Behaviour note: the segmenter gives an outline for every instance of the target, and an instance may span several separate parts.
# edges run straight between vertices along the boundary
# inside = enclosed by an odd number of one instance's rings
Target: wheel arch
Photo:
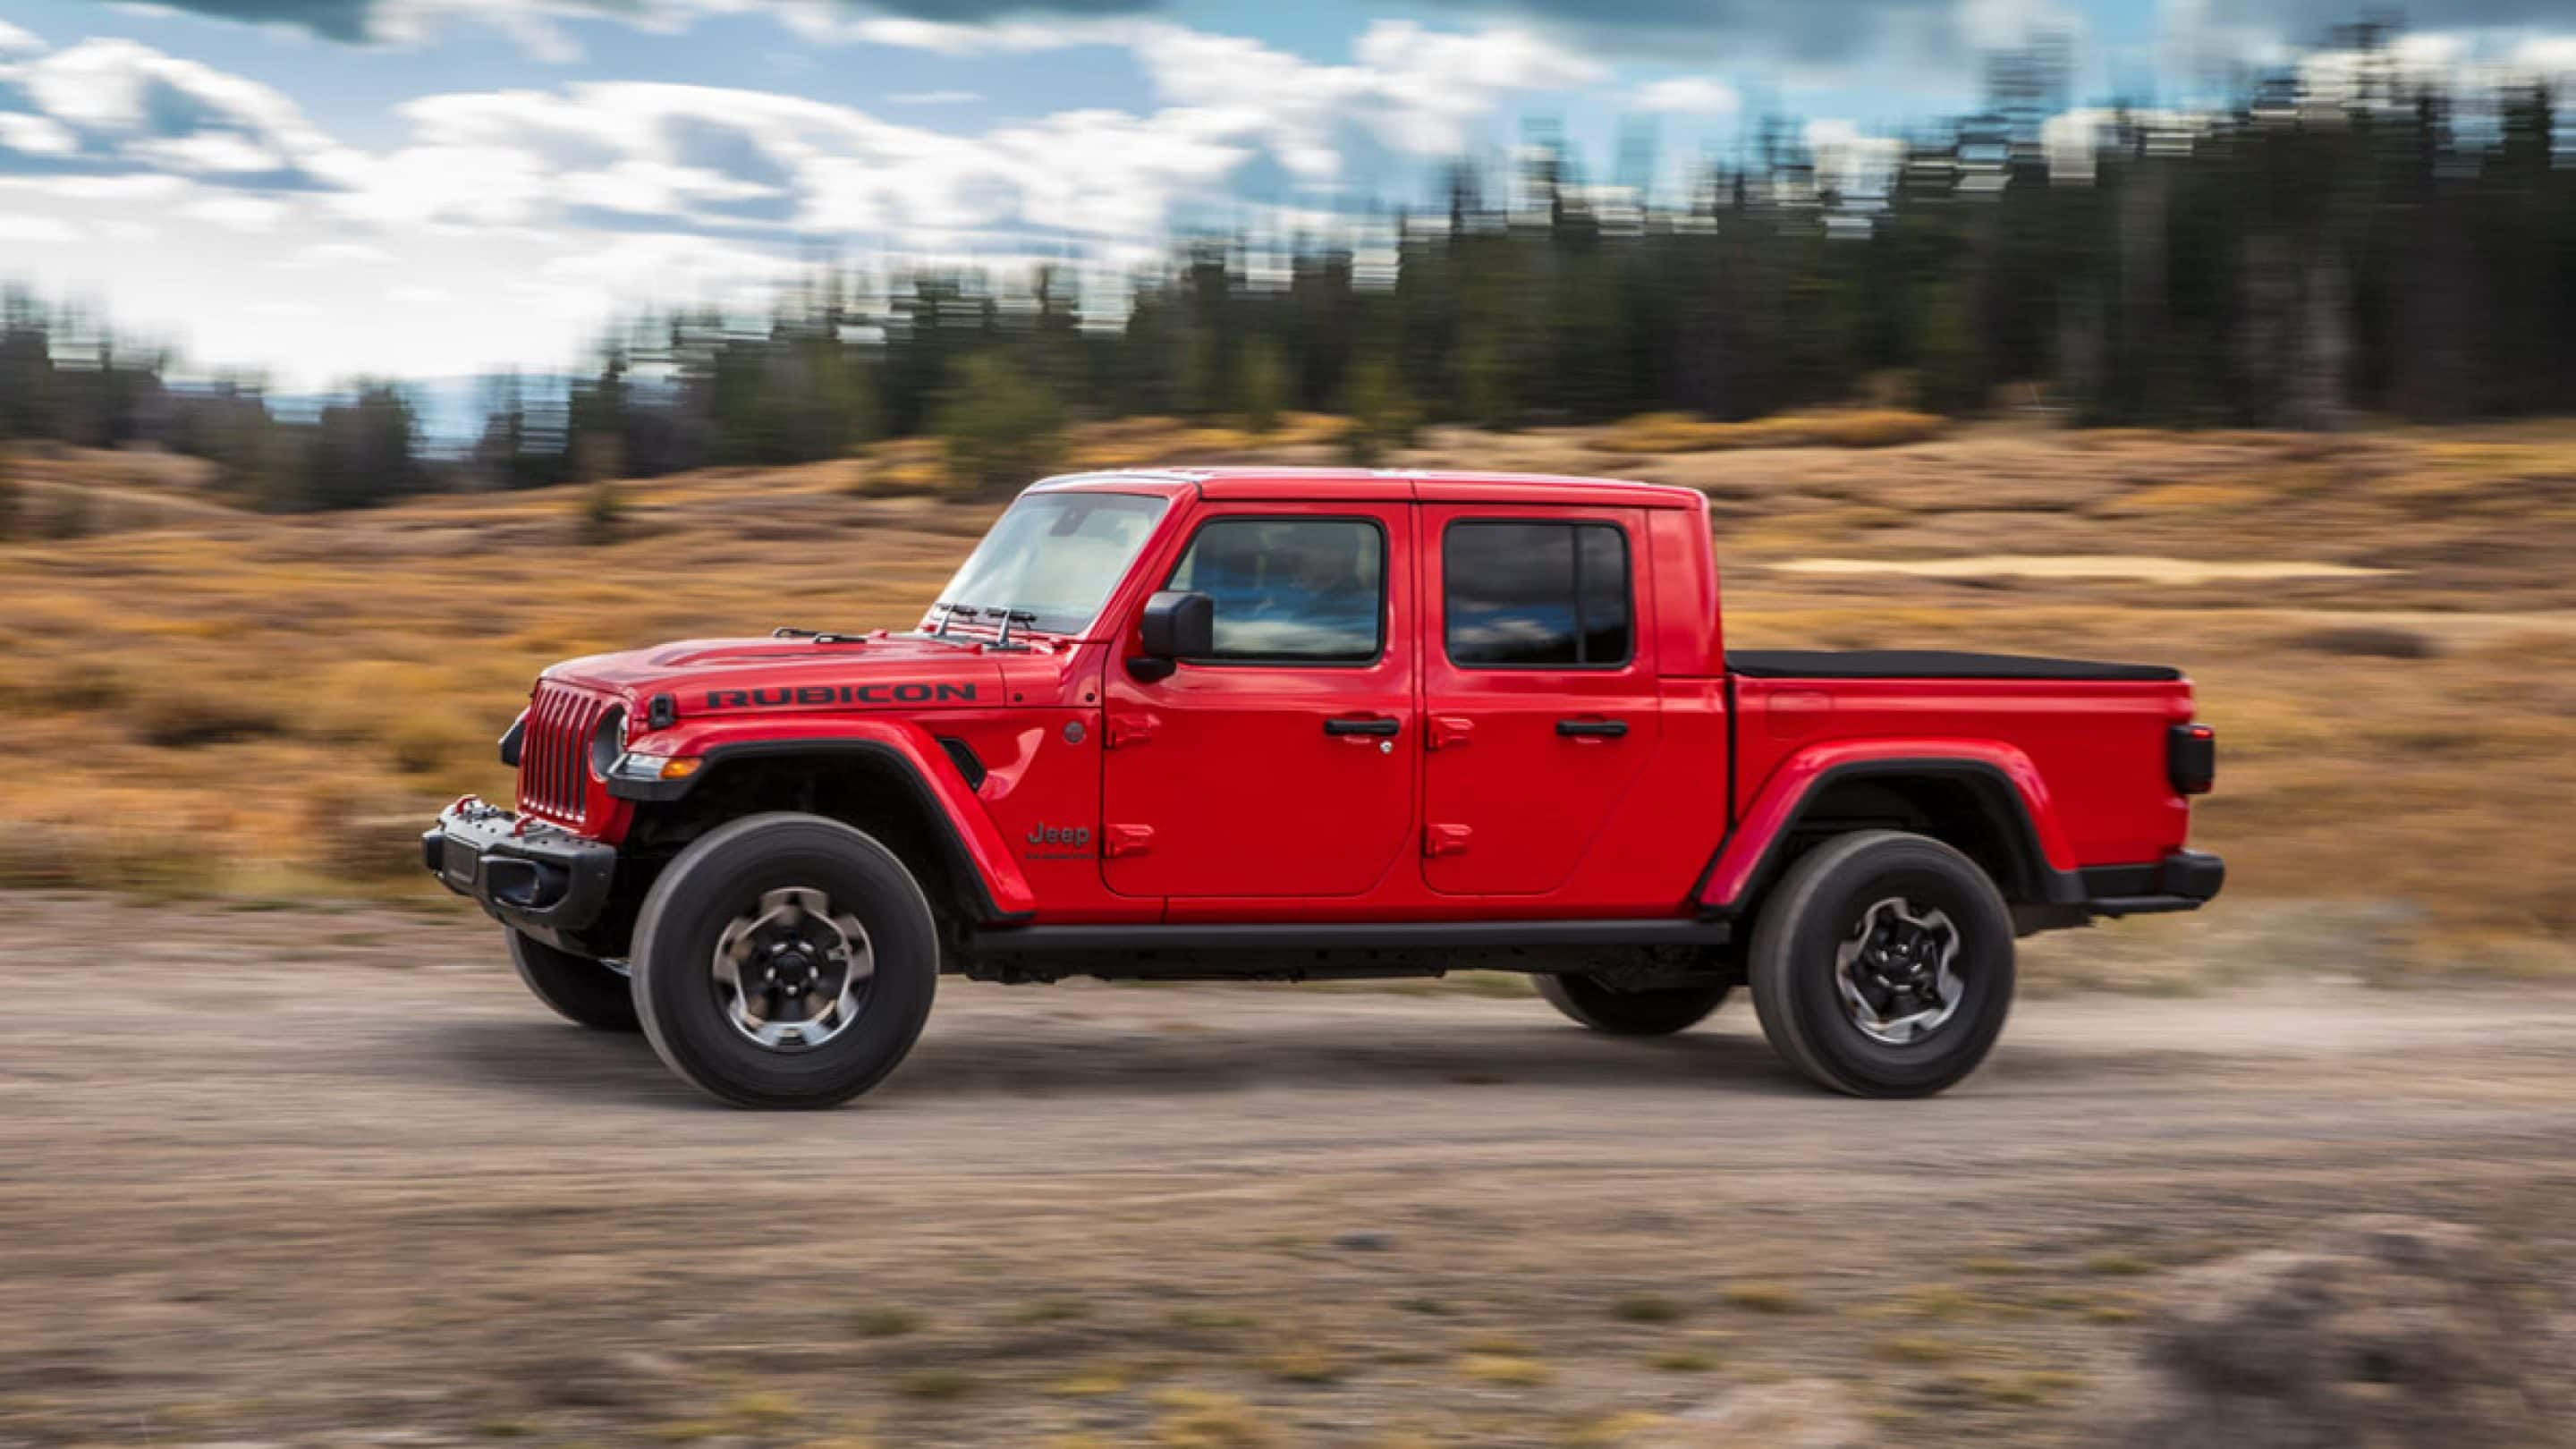
[[[1035,908],[1030,888],[967,784],[940,745],[887,737],[812,736],[735,741],[706,747],[698,771],[639,802],[627,842],[657,855],[672,854],[713,828],[751,814],[785,809],[840,821],[877,838],[913,871],[938,910],[965,928],[1025,920]]]
[[[2082,879],[2051,846],[2056,827],[2035,769],[2017,750],[2007,753],[1906,753],[1813,762],[1809,769],[1784,769],[1745,814],[1712,860],[1697,896],[1702,909],[1721,914],[1751,913],[1797,859],[1822,839],[1858,830],[1898,829],[1940,840],[1965,854],[1991,877],[2006,901],[2016,906],[2056,907],[2083,900]]]

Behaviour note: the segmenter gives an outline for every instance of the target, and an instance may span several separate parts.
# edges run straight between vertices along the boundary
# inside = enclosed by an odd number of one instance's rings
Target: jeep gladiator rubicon
[[[1823,1086],[1865,1096],[1923,1096],[1960,1081],[1996,1041],[2013,991],[2016,936],[2109,916],[2197,908],[2221,887],[2221,861],[2185,848],[2190,796],[2211,787],[2214,745],[2175,669],[1963,653],[1725,651],[1706,500],[1683,488],[1556,477],[1197,467],[1058,477],[1031,486],[1004,512],[915,630],[690,641],[554,665],[501,743],[517,774],[516,811],[463,798],[423,838],[426,867],[499,920],[528,987],[575,1023],[644,1032],[672,1069],[728,1103],[779,1108],[835,1105],[880,1082],[917,1039],[941,972],[1011,982],[1097,977],[1321,979],[1518,968],[1569,1018],[1603,1032],[1644,1036],[1686,1029],[1746,984],[1768,1040],[1788,1063]]]

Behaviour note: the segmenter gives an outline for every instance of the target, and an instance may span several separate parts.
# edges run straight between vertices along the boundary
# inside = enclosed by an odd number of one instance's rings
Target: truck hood
[[[998,657],[973,645],[887,636],[818,642],[812,639],[759,637],[684,641],[566,661],[546,670],[542,678],[623,695],[640,706],[658,694],[672,694],[679,718],[750,711],[950,708],[1000,704],[1007,698]]]

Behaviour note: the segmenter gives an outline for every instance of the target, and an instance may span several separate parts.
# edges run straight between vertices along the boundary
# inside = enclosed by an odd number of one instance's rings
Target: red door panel
[[[1645,610],[1647,555],[1641,510],[1426,506],[1421,517],[1425,763],[1423,873],[1430,890],[1455,895],[1540,895],[1563,886],[1630,793],[1641,787],[1660,738],[1659,691]],[[1583,636],[1585,658],[1552,656],[1547,640],[1568,629]],[[1621,616],[1615,635],[1603,622],[1614,599]],[[1448,586],[1453,563],[1460,587]]]
[[[1124,896],[1337,898],[1364,894],[1410,857],[1414,842],[1421,751],[1416,698],[1411,506],[1400,502],[1244,503],[1209,506],[1192,519],[1181,559],[1210,526],[1233,520],[1361,520],[1383,540],[1378,569],[1378,653],[1365,661],[1318,663],[1295,659],[1187,661],[1161,682],[1139,681],[1113,659],[1106,688],[1103,875],[1110,889]],[[1238,542],[1221,565],[1203,553],[1184,583],[1216,599],[1220,647],[1229,647],[1229,622],[1257,617],[1307,582],[1281,573],[1279,558]],[[1294,651],[1302,641],[1289,629],[1276,638],[1281,650]],[[1131,619],[1122,658],[1137,647]]]

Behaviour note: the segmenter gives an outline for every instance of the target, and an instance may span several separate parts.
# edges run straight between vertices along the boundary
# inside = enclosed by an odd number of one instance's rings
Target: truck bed
[[[1813,650],[1729,650],[1725,657],[1729,672],[1751,678],[1850,679],[1955,679],[2164,682],[2182,679],[2180,670],[2163,666],[2127,664],[2033,656],[1930,650],[1817,651]]]

